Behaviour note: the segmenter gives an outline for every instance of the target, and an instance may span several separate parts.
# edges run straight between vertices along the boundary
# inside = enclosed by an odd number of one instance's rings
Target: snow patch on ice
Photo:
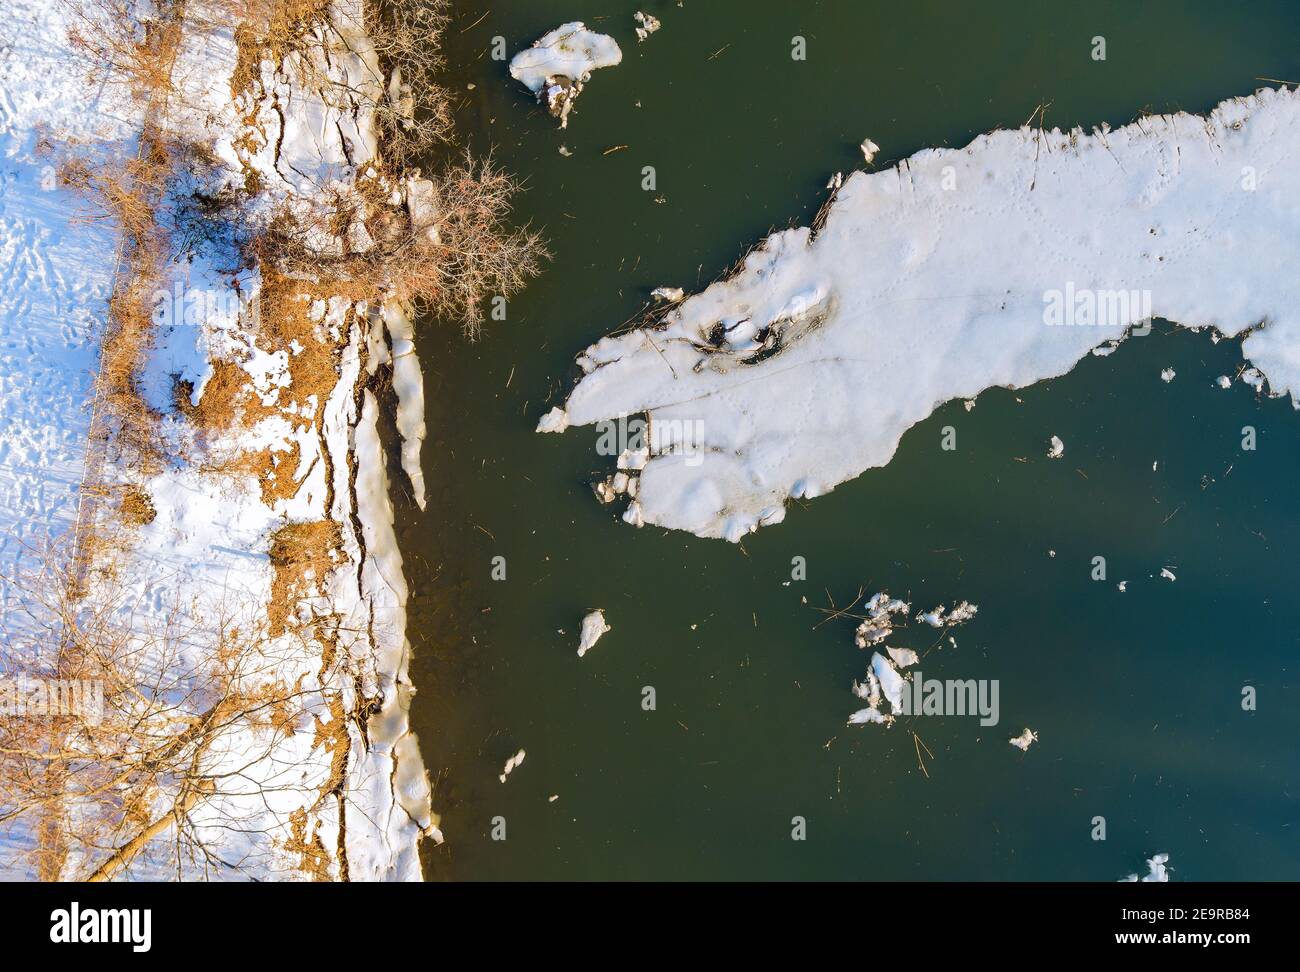
[[[587,29],[582,22],[576,21],[564,24],[540,37],[531,47],[516,54],[509,64],[510,77],[524,84],[560,123],[562,129],[566,127],[573,104],[596,69],[619,65],[622,59],[621,49],[613,38]]]
[[[902,433],[948,400],[973,398],[989,386],[1016,388],[1065,373],[1094,348],[1110,348],[1150,314],[1244,338],[1243,349],[1261,374],[1242,376],[1260,388],[1266,372],[1275,393],[1300,392],[1300,280],[1291,271],[1300,243],[1300,93],[1262,88],[1256,95],[1225,101],[1206,116],[1156,115],[1118,129],[994,131],[963,149],[929,149],[890,169],[849,175],[817,231],[798,227],[773,234],[747,255],[737,271],[665,312],[657,325],[601,339],[578,358],[585,373],[564,405],[565,423],[581,426],[634,413],[655,422],[699,421],[704,432],[703,463],[670,454],[653,454],[643,473],[636,514],[629,520],[737,541],[766,522],[792,497],[814,497],[892,458]],[[1149,295],[1149,301],[1115,303],[1104,325],[1048,325],[1049,298],[1065,293]],[[1252,193],[1223,177],[1248,165],[1268,175]],[[957,190],[945,189],[945,170],[955,175]]]
[[[580,642],[577,653],[580,658],[590,651],[604,634],[613,629],[607,624],[602,610],[597,609],[589,613],[583,618],[580,635]]]

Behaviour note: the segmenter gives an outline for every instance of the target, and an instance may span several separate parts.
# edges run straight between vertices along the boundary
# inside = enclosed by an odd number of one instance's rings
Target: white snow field
[[[74,526],[86,458],[90,415],[88,406],[106,300],[111,286],[115,235],[110,227],[88,223],[72,194],[60,188],[44,137],[56,131],[87,144],[108,144],[127,151],[135,127],[130,108],[100,90],[87,89],[83,67],[65,50],[65,10],[49,0],[8,0],[0,30],[0,653],[29,630],[13,579],[40,571],[47,550]],[[0,837],[0,879],[25,877],[18,853],[31,845],[28,832],[21,827]]]
[[[746,257],[740,270],[672,308],[653,326],[602,339],[578,356],[585,376],[538,428],[548,432],[646,412],[652,449],[624,519],[734,541],[785,516],[787,498],[810,498],[891,459],[903,433],[949,399],[970,399],[991,386],[1019,387],[1066,373],[1085,355],[1152,315],[1245,338],[1244,353],[1267,377],[1271,394],[1300,393],[1300,278],[1292,270],[1300,254],[1300,95],[1288,89],[1267,89],[1224,102],[1206,116],[1150,115],[1116,130],[1000,130],[978,137],[967,148],[925,150],[885,171],[853,173],[837,192],[819,232],[802,227],[773,234]],[[684,428],[694,436],[684,449],[679,441]]]
[[[8,611],[13,593],[7,579],[37,568],[41,551],[74,523],[90,422],[89,400],[100,334],[113,269],[116,238],[110,226],[86,220],[84,210],[70,192],[60,188],[46,139],[56,136],[130,152],[135,127],[130,108],[101,90],[87,90],[83,67],[65,50],[65,10],[49,0],[9,0],[0,30],[0,618],[0,636],[22,616]]]

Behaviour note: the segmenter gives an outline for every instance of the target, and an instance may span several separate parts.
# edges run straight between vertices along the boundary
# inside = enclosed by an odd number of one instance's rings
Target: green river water
[[[424,854],[429,879],[1119,879],[1156,851],[1170,852],[1176,879],[1300,879],[1297,661],[1300,624],[1291,559],[1300,547],[1300,418],[1288,402],[1212,385],[1240,365],[1240,344],[1161,326],[1107,358],[1087,357],[1070,375],[1016,392],[987,390],[971,413],[954,402],[908,432],[895,458],[735,546],[657,529],[634,530],[594,499],[589,483],[608,470],[591,428],[536,436],[535,420],[572,387],[574,354],[639,311],[653,286],[704,286],[770,230],[812,218],[830,172],[860,167],[859,141],[875,139],[883,167],[929,145],[960,146],[982,130],[1021,125],[1044,102],[1047,125],[1124,124],[1141,111],[1206,110],[1271,78],[1300,79],[1300,4],[910,2],[747,0],[458,1],[446,45],[461,137],[527,181],[516,214],[544,229],[555,259],[474,345],[445,323],[425,321],[419,339],[428,403],[428,513],[421,514],[396,484],[399,535],[412,587],[413,715],[447,841]],[[1000,724],[928,716],[887,729],[844,727],[869,656],[852,645],[853,620],[825,620],[815,608],[850,601],[862,587],[911,596],[919,608],[969,597],[982,610],[921,665],[928,677],[1000,679]],[[618,38],[624,64],[595,74],[563,133],[489,55],[498,34],[512,53],[561,22],[577,19]],[[575,655],[580,617],[601,606],[614,628],[584,660]],[[661,17],[664,29],[638,46],[631,16],[638,7]],[[1042,738],[1024,755],[1006,743],[1027,724]],[[1046,462],[1043,443],[1054,433],[1068,443],[1065,461]],[[928,649],[934,632],[914,628],[895,643]],[[496,777],[517,748],[528,758],[503,786]],[[641,166],[656,166],[659,193],[641,191]],[[808,580],[788,584],[793,556],[807,558]],[[938,448],[943,425],[959,429],[956,452]],[[1095,555],[1107,557],[1109,581],[1089,579]],[[1241,451],[1242,426],[1258,429],[1258,450]],[[790,59],[793,36],[807,38],[807,61]],[[507,580],[491,580],[492,557],[506,557]],[[1257,711],[1242,711],[1245,685],[1258,690]],[[930,750],[922,773],[910,725]],[[654,686],[658,708],[642,710],[642,687]],[[1090,57],[1096,35],[1107,39],[1105,62]],[[806,819],[806,840],[791,839],[793,817]],[[1106,840],[1092,840],[1095,816],[1106,818]],[[493,840],[493,818],[505,819],[506,840]],[[1170,564],[1176,583],[1153,576]]]

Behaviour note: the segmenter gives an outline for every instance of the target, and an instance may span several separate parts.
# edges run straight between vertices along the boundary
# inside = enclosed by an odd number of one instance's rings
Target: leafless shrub
[[[447,140],[452,126],[449,92],[434,80],[444,63],[441,53],[442,34],[449,20],[446,0],[392,0],[388,2],[370,4],[366,26],[373,48],[388,76],[383,95],[375,102],[374,111],[385,156],[396,169],[407,166],[434,146]]]
[[[150,605],[133,603],[120,587],[100,584],[94,596],[70,596],[73,586],[59,551],[46,551],[35,573],[2,579],[15,606],[2,621],[7,650],[0,657],[0,677],[10,685],[77,681],[100,685],[102,708],[95,718],[83,712],[35,715],[30,712],[0,712],[0,832],[29,846],[32,872],[51,879],[108,879],[131,867],[159,836],[170,832],[171,869],[188,873],[238,870],[245,863],[224,860],[211,848],[212,834],[193,825],[191,816],[202,803],[248,792],[251,767],[266,759],[289,734],[308,732],[323,713],[321,695],[283,677],[296,642],[272,642],[256,627],[238,628],[226,618],[208,627],[176,609],[159,617]],[[306,807],[321,796],[293,770],[264,779],[259,799],[272,799],[276,790],[301,792]],[[230,819],[230,830],[239,831],[249,821]],[[162,867],[155,847],[149,866]]]
[[[540,271],[541,263],[549,257],[540,234],[530,227],[514,228],[508,223],[512,198],[520,185],[488,159],[477,160],[468,155],[431,180],[429,199],[413,214],[404,214],[397,226],[389,225],[369,234],[372,244],[364,251],[339,255],[323,254],[310,243],[339,229],[337,209],[326,205],[317,210],[283,212],[257,241],[258,256],[293,274],[321,277],[358,299],[398,299],[423,312],[458,322],[469,339],[479,337],[485,316],[482,304],[491,296],[509,297]]]
[[[428,225],[415,226],[409,242],[393,254],[390,285],[395,294],[443,318],[457,320],[469,338],[478,338],[484,318],[483,303],[491,296],[509,297],[540,271],[542,262],[550,257],[539,233],[530,227],[512,228],[507,221],[518,182],[487,159],[475,161],[467,152],[463,160],[433,179],[433,212]]]
[[[124,86],[133,96],[142,97],[172,90],[171,65],[179,35],[174,16],[176,11],[174,0],[161,0],[155,5],[156,15],[150,15],[138,0],[57,0],[69,16],[68,38],[71,47],[87,61],[87,72],[92,83]]]

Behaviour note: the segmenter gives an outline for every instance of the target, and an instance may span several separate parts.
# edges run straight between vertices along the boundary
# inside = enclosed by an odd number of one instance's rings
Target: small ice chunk
[[[886,592],[879,592],[866,602],[867,619],[861,622],[855,633],[855,641],[859,648],[879,645],[893,633],[893,624],[890,615],[897,613],[906,614],[910,609],[910,605],[898,599],[891,598]]]
[[[866,701],[873,708],[878,708],[881,700],[880,683],[874,672],[868,669],[865,680],[861,682],[853,680],[852,691],[856,697]]]
[[[1222,389],[1227,389],[1231,387],[1232,379],[1225,375],[1221,375],[1215,380],[1218,387]]]
[[[654,299],[662,301],[671,302],[681,301],[684,296],[684,290],[679,287],[665,287],[661,286],[654,289],[651,294]]]
[[[1261,391],[1264,383],[1264,376],[1257,368],[1248,368],[1240,376],[1242,381],[1254,388],[1257,392]]]
[[[968,399],[964,401],[964,407],[967,412],[971,412],[976,406],[976,401],[973,399]]]
[[[569,427],[568,415],[565,409],[559,406],[554,406],[539,421],[535,431],[540,433],[563,432]]]
[[[872,672],[879,681],[883,695],[890,704],[892,710],[896,712],[901,710],[904,687],[904,680],[887,658],[876,652],[871,658]]]
[[[841,188],[843,183],[843,173],[838,171],[833,174],[826,185],[826,188],[832,190],[837,190]]]
[[[1064,443],[1058,436],[1052,435],[1050,442],[1050,446],[1047,454],[1050,459],[1059,459],[1064,453]]]
[[[565,128],[573,104],[594,70],[620,64],[622,57],[621,49],[612,37],[587,30],[582,22],[577,21],[564,24],[539,38],[531,47],[516,54],[509,64],[510,76],[525,85]]]
[[[634,15],[634,19],[638,25],[635,32],[640,43],[645,40],[652,34],[659,30],[662,25],[660,20],[652,15],[637,11]]]
[[[617,468],[621,470],[639,471],[644,468],[649,459],[649,450],[647,446],[638,449],[624,448],[616,459]]]
[[[948,613],[945,623],[951,625],[962,623],[975,616],[978,611],[978,606],[968,601],[964,600],[959,603]]]
[[[1171,367],[1166,367],[1161,371],[1160,378],[1166,383],[1170,383],[1175,378],[1176,374],[1175,370]]]
[[[893,720],[893,716],[882,714],[876,707],[866,707],[853,712],[848,719],[848,725],[877,724],[890,724]]]
[[[893,662],[900,668],[906,668],[919,663],[919,655],[913,649],[907,648],[902,648],[888,647],[886,650]]]
[[[508,759],[504,766],[503,772],[498,776],[501,783],[506,782],[507,778],[517,767],[523,763],[526,755],[525,750],[520,749],[516,754]]]
[[[1169,879],[1168,870],[1169,855],[1165,853],[1158,853],[1146,861],[1148,868],[1148,873],[1140,877],[1135,873],[1127,875],[1120,883],[1167,883]]]
[[[893,629],[891,624],[887,621],[878,623],[870,621],[862,621],[855,633],[855,642],[860,649],[879,644],[888,638],[892,633]]]
[[[943,626],[944,622],[945,605],[940,605],[930,612],[922,612],[917,615],[917,620],[935,628],[939,628]]]
[[[580,635],[580,644],[577,650],[577,655],[581,658],[591,649],[604,634],[613,629],[607,624],[602,610],[598,609],[589,613],[583,618]]]
[[[1127,591],[1127,580],[1118,582],[1117,587],[1118,591],[1122,593]]]
[[[870,139],[865,139],[861,144],[860,148],[867,163],[871,163],[875,156],[879,151],[879,146]]]
[[[876,593],[867,603],[866,607],[869,614],[873,619],[878,619],[892,613],[907,613],[910,609],[910,605],[900,599],[892,598],[884,591]]]
[[[1172,570],[1167,567],[1163,567],[1160,572],[1160,577],[1170,581],[1176,581],[1176,576]]]
[[[1010,744],[1026,752],[1030,745],[1038,739],[1037,733],[1027,727],[1019,736],[1014,737],[1009,740]]]

